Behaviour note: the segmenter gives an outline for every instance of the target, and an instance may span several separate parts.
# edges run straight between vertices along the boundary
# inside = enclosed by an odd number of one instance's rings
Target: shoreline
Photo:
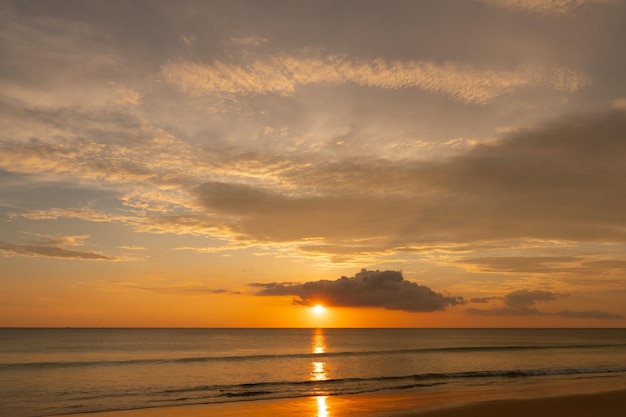
[[[519,399],[496,400],[476,402],[440,407],[422,411],[394,415],[394,417],[495,417],[501,416],[514,417],[527,417],[532,415],[536,417],[562,415],[569,417],[620,417],[626,415],[626,389],[594,393]]]
[[[429,417],[498,417],[505,415],[512,417],[533,415],[533,417],[554,416],[555,412],[570,417],[620,417],[626,414],[626,377],[622,375],[614,377],[610,376],[556,381],[552,380],[521,383],[507,383],[489,386],[459,387],[459,390],[411,389],[403,393],[384,391],[377,393],[256,400],[208,404],[71,414],[63,417],[168,417],[172,415],[179,417],[275,417]]]

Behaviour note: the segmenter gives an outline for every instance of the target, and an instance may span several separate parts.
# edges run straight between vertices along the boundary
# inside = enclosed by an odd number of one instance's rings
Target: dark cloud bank
[[[343,253],[347,240],[371,239],[362,251],[399,248],[415,245],[443,243],[462,243],[525,238],[556,239],[583,242],[626,242],[626,163],[626,112],[615,111],[602,114],[572,115],[551,123],[515,132],[494,143],[478,145],[467,152],[442,161],[345,160],[340,162],[295,163],[281,173],[282,181],[293,189],[311,191],[304,194],[285,193],[260,184],[243,184],[207,182],[192,189],[201,206],[220,219],[223,225],[245,238],[260,241],[294,241],[302,239],[323,239],[325,252]],[[314,244],[305,248],[314,251]]]
[[[563,310],[555,313],[544,313],[537,309],[536,305],[540,303],[554,301],[569,295],[539,290],[518,290],[505,295],[502,299],[505,306],[488,309],[467,308],[464,312],[471,315],[513,316],[526,315],[530,316],[537,315],[553,315],[570,318],[586,318],[612,320],[625,318],[621,315],[596,310],[580,311]],[[483,303],[498,299],[498,297],[490,297],[486,298],[469,299],[473,303]]]
[[[449,306],[463,305],[467,302],[461,296],[449,296],[434,291],[428,287],[404,279],[400,271],[370,271],[363,269],[353,277],[342,277],[336,280],[323,280],[300,283],[285,282],[279,283],[254,283],[250,285],[261,289],[255,294],[259,296],[294,296],[293,303],[306,306],[322,303],[330,306],[349,307],[368,307],[411,312],[429,312],[445,310]],[[526,315],[530,316],[545,315],[553,315],[572,318],[615,319],[623,319],[622,315],[614,314],[597,310],[583,311],[562,310],[556,313],[545,313],[535,308],[537,304],[558,300],[569,295],[539,290],[518,290],[501,297],[473,298],[468,301],[472,303],[485,303],[496,300],[502,301],[505,306],[487,309],[468,308],[464,310],[466,314],[474,315],[515,316]]]
[[[263,296],[294,296],[294,303],[307,306],[320,302],[331,306],[354,307],[377,307],[392,310],[400,310],[412,312],[429,312],[443,310],[448,306],[464,304],[464,300],[460,297],[447,296],[436,292],[425,286],[404,279],[401,272],[395,271],[368,271],[364,269],[353,277],[348,278],[344,276],[334,281],[324,280],[309,282],[301,284],[295,283],[272,283],[266,284],[256,283],[250,285],[263,288],[256,295]]]

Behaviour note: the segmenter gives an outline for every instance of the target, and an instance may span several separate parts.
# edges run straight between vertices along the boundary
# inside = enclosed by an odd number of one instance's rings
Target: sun
[[[312,308],[313,312],[318,315],[319,315],[323,314],[326,310],[327,309],[323,306],[319,304],[312,306]]]

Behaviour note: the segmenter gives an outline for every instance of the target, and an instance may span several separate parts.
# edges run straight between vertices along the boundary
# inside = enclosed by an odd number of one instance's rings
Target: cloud
[[[49,208],[18,213],[22,216],[34,219],[75,218],[96,222],[116,221],[129,224],[139,224],[142,220],[129,214],[142,215],[178,211],[182,208],[188,209],[188,195],[183,189],[183,185],[190,182],[202,165],[198,160],[200,152],[193,153],[187,144],[158,129],[147,128],[143,133],[147,136],[139,141],[130,131],[119,132],[114,129],[108,133],[112,137],[102,137],[104,128],[87,129],[83,133],[79,127],[74,131],[73,122],[65,127],[71,136],[58,140],[52,140],[44,135],[43,140],[35,139],[28,142],[14,141],[0,141],[0,169],[17,174],[21,174],[25,184],[53,187],[55,183],[71,183],[76,187],[94,192],[116,194],[118,200],[126,206],[123,211],[108,213],[87,208]],[[93,140],[73,138],[81,133]],[[181,165],[189,168],[181,171]],[[136,209],[129,212],[128,208]]]
[[[222,222],[213,216],[207,216],[199,214],[186,214],[184,215],[173,215],[151,216],[147,217],[144,223],[137,226],[135,230],[139,232],[145,232],[159,234],[163,234],[170,233],[182,235],[194,235],[198,236],[203,235],[227,240],[234,239],[238,236],[234,231],[228,229],[228,222]]]
[[[504,298],[504,302],[508,307],[524,309],[532,306],[539,302],[544,302],[556,300],[564,295],[554,293],[549,291],[533,290],[519,290],[507,294]]]
[[[535,13],[545,15],[566,15],[575,13],[586,7],[596,5],[605,5],[618,3],[622,0],[480,0],[484,3],[500,7],[508,8],[514,10]]]
[[[487,303],[493,300],[497,299],[497,297],[478,297],[474,298],[470,298],[469,301],[471,303]]]
[[[618,98],[613,101],[612,106],[615,109],[621,110],[625,110],[626,112],[626,98]]]
[[[481,257],[462,259],[456,263],[467,265],[472,269],[476,269],[480,271],[488,272],[541,273],[547,273],[566,268],[571,268],[573,263],[580,264],[580,258],[572,256],[500,256],[496,257]]]
[[[525,238],[607,241],[625,240],[624,231],[623,164],[617,162],[625,153],[618,140],[624,127],[623,116],[601,115],[577,115],[546,125],[515,132],[492,144],[469,147],[455,158],[430,163],[403,159],[403,152],[395,152],[390,159],[361,158],[328,160],[312,151],[296,155],[260,149],[271,141],[256,140],[264,145],[246,153],[248,143],[201,148],[145,124],[148,114],[90,110],[74,103],[74,109],[24,106],[20,121],[41,120],[42,141],[27,141],[37,135],[25,128],[19,142],[3,141],[0,147],[0,168],[45,180],[72,179],[77,183],[117,191],[119,202],[134,210],[124,216],[80,209],[32,211],[24,217],[77,218],[100,222],[113,221],[132,225],[137,231],[206,235],[244,242],[292,242],[307,254],[323,256],[339,261],[365,254],[409,253],[413,247],[478,246],[490,241]],[[421,88],[471,102],[484,102],[521,87],[547,87],[562,91],[576,91],[588,82],[583,73],[558,67],[523,66],[493,71],[456,63],[378,60],[308,51],[296,55],[278,54],[250,61],[171,62],[162,68],[172,74],[170,81],[193,94],[237,97],[256,94],[290,95],[306,85],[358,85],[381,89]],[[131,99],[138,90],[119,84],[108,88]],[[10,103],[30,103],[31,98],[24,97]],[[211,137],[220,135],[211,130]]]
[[[47,143],[37,140],[28,143],[8,142],[1,143],[0,167],[12,172],[33,173],[46,174],[50,177],[71,175],[84,181],[100,179],[105,179],[112,183],[128,183],[153,180],[164,177],[165,172],[158,172],[160,163],[172,164],[175,158],[167,162],[163,159],[167,146],[156,137],[146,141],[135,141],[129,138],[127,142],[111,140],[107,143],[99,143],[95,140],[105,138],[96,136],[105,128],[83,132],[95,141],[69,138],[58,143]],[[74,121],[64,127],[71,132]],[[72,135],[79,133],[80,127]],[[124,131],[123,136],[128,135],[128,131]],[[152,156],[152,162],[148,162]],[[149,146],[146,142],[151,142]]]
[[[491,236],[501,235],[555,238],[573,240],[624,240],[625,236],[621,225],[625,222],[626,195],[622,192],[626,170],[621,161],[626,154],[626,144],[623,134],[626,129],[626,115],[616,112],[606,114],[569,116],[555,123],[518,132],[495,144],[481,145],[469,152],[452,159],[448,163],[421,170],[423,175],[431,179],[431,185],[447,191],[448,201],[438,201],[439,210],[435,217],[444,216],[452,209],[451,204],[457,205],[456,214],[461,214],[462,220],[478,227],[473,231],[459,223],[461,234]],[[490,231],[483,234],[478,228]],[[439,225],[436,217],[434,224]]]
[[[429,248],[464,247],[467,251],[517,239],[562,240],[573,242],[624,242],[626,238],[622,225],[626,222],[626,199],[623,193],[626,170],[622,162],[626,155],[622,132],[626,129],[626,113],[617,110],[611,113],[571,115],[551,123],[513,132],[492,143],[477,145],[456,156],[437,162],[359,158],[334,162],[318,160],[310,156],[293,158],[210,150],[193,153],[185,145],[162,133],[141,142],[99,144],[79,142],[77,146],[39,143],[3,144],[0,161],[11,172],[75,175],[78,181],[101,180],[124,187],[123,203],[137,211],[109,213],[86,208],[50,209],[19,212],[13,216],[35,220],[72,218],[95,222],[120,222],[143,232],[207,235],[241,243],[291,242],[306,255],[327,257],[339,263],[366,254],[373,256],[415,252]],[[468,258],[457,263],[486,272],[539,273],[598,270],[610,264],[578,257],[489,257]],[[624,265],[616,258],[611,267],[616,271]],[[184,173],[171,168],[176,165],[189,167]],[[208,176],[221,180],[201,182]]]
[[[61,247],[66,246],[70,246],[75,247],[84,245],[86,240],[91,237],[88,235],[78,235],[62,236],[58,236],[36,235],[37,239],[31,243],[42,246],[57,246]]]
[[[377,160],[364,158],[337,162],[297,164],[276,174],[280,187],[271,188],[260,182],[205,182],[191,190],[201,208],[218,224],[241,238],[259,242],[298,242],[308,253],[335,251],[338,255],[391,251],[402,252],[427,245],[434,247],[473,245],[481,247],[490,242],[512,242],[520,239],[599,243],[626,243],[626,203],[626,166],[623,162],[626,157],[626,112],[572,115],[548,124],[515,132],[493,143],[478,145],[466,152],[439,162]],[[578,268],[589,259],[566,256],[491,257],[465,259],[461,262],[485,270],[519,272]]]
[[[490,301],[499,299],[503,300],[504,307],[496,307],[488,309],[483,309],[469,308],[465,310],[465,314],[476,315],[541,315],[545,314],[533,307],[538,303],[553,301],[565,295],[554,293],[549,291],[533,290],[528,290],[519,290],[506,294],[503,298],[493,297],[471,299],[470,302],[486,303]]]
[[[522,308],[500,307],[493,307],[495,308],[485,309],[468,308],[464,310],[465,314],[477,316],[539,316],[544,314],[536,309],[527,307]]]
[[[145,247],[130,245],[124,245],[119,247],[122,249],[123,249],[135,251],[142,251],[147,249]]]
[[[231,251],[239,250],[248,248],[252,247],[250,245],[240,244],[233,244],[229,245],[228,244],[224,245],[201,247],[181,246],[172,249],[175,250],[186,251],[190,251],[198,253],[217,253]]]
[[[127,256],[108,255],[97,251],[91,251],[72,249],[66,247],[80,247],[86,245],[85,241],[91,236],[87,235],[49,236],[45,235],[36,235],[37,238],[28,243],[10,243],[0,241],[0,254],[7,256],[22,256],[37,257],[58,258],[80,260],[105,261],[125,261],[134,260],[135,258]]]
[[[119,215],[108,213],[98,212],[88,208],[69,208],[65,209],[55,208],[51,208],[46,210],[33,210],[10,214],[11,219],[17,217],[33,220],[57,220],[61,218],[65,218],[78,219],[91,222],[111,222],[113,221],[128,224],[138,224],[139,218],[125,215]]]
[[[195,35],[186,33],[182,33],[178,36],[180,41],[185,47],[188,51],[192,51],[193,47],[197,40],[197,38]]]
[[[0,242],[0,253],[7,255],[14,255],[40,257],[59,258],[82,260],[105,260],[112,261],[121,260],[121,257],[105,255],[97,252],[89,251],[82,251],[67,249],[61,247],[38,244],[15,244]]]
[[[120,75],[129,70],[127,62],[111,44],[102,40],[104,33],[84,19],[57,16],[40,12],[30,14],[24,10],[17,11],[9,5],[4,5],[0,19],[0,40],[4,54],[14,65],[10,68],[5,67],[0,70],[0,90],[3,103],[14,102],[25,104],[30,108],[58,110],[65,108],[99,109],[127,102],[131,90],[111,88],[111,83],[102,80],[121,80]],[[130,98],[129,104],[134,105],[134,99]],[[109,33],[108,41],[113,40]]]
[[[263,287],[256,295],[263,296],[283,296],[290,295],[295,297],[294,303],[304,305],[310,305],[321,302],[331,306],[354,307],[376,307],[391,310],[400,310],[412,312],[428,312],[444,310],[448,306],[458,305],[465,303],[461,297],[446,296],[436,292],[425,286],[404,279],[401,272],[395,271],[371,271],[363,270],[350,278],[344,276],[334,281],[325,280],[303,283],[290,283],[250,284],[255,287]]]
[[[232,37],[229,42],[239,46],[259,46],[268,42],[270,42],[265,38],[259,35],[251,35],[247,36],[242,36]]]
[[[217,60],[210,64],[187,61],[170,62],[161,68],[165,79],[191,95],[212,100],[216,99],[233,100],[239,96],[273,94],[281,96],[292,96],[298,88],[310,85],[334,86],[351,84],[387,90],[397,90],[409,88],[419,88],[427,92],[441,94],[466,103],[485,104],[499,96],[525,87],[545,87],[564,92],[573,92],[579,90],[589,82],[588,77],[579,71],[559,66],[544,67],[535,65],[528,65],[505,71],[477,68],[473,66],[448,62],[441,64],[429,61],[387,61],[381,58],[368,60],[341,55],[304,53],[303,56],[277,55],[255,60],[247,64],[238,64]]]
[[[197,283],[185,283],[176,285],[156,287],[158,286],[146,286],[135,283],[129,283],[111,282],[108,284],[112,284],[117,287],[121,287],[131,289],[136,289],[160,294],[182,296],[200,296],[218,294],[239,294],[239,292],[235,292],[224,289],[217,289],[205,286],[205,285]]]
[[[535,307],[538,303],[542,303],[554,301],[569,295],[542,290],[529,290],[525,289],[511,292],[502,297],[471,298],[469,302],[478,303],[484,303],[496,300],[502,300],[504,306],[500,306],[480,309],[474,308],[468,308],[464,310],[464,314],[475,315],[498,316],[557,316],[569,318],[585,318],[609,320],[620,319],[625,318],[621,315],[596,310],[584,311],[578,311],[564,310],[554,313],[542,312]]]
[[[355,238],[364,237],[375,232],[375,224],[379,222],[389,223],[389,211],[383,210],[384,206],[391,206],[393,202],[373,198],[354,196],[312,196],[286,195],[279,192],[252,185],[215,182],[201,184],[195,191],[201,205],[224,218],[224,224],[234,232],[258,241],[293,241],[310,238],[341,238],[348,228]],[[306,217],[313,221],[305,222]]]
[[[625,316],[618,314],[614,314],[597,310],[581,311],[576,311],[564,310],[556,313],[557,316],[576,318],[586,318],[601,319],[610,320],[623,319]]]
[[[626,260],[608,258],[606,254],[589,253],[572,256],[500,256],[478,257],[456,260],[455,265],[462,265],[468,270],[474,272],[484,272],[502,274],[510,274],[539,275],[554,278],[558,277],[576,278],[586,280],[591,276],[596,277],[596,281],[601,277],[612,277],[619,279],[626,270]],[[618,252],[613,256],[621,256]]]

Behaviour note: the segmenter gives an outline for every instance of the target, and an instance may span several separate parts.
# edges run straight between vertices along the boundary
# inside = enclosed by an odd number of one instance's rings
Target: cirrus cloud
[[[487,4],[519,11],[535,13],[545,15],[566,15],[575,13],[586,7],[594,5],[605,5],[618,3],[622,0],[481,0]]]
[[[24,256],[37,257],[58,258],[80,260],[105,261],[119,261],[126,259],[121,256],[108,255],[95,251],[88,251],[72,249],[67,249],[66,246],[74,247],[83,245],[83,241],[89,236],[46,236],[26,244],[16,243],[0,242],[0,253],[6,256]]]
[[[499,96],[523,87],[545,87],[564,92],[578,91],[590,81],[582,72],[560,66],[549,66],[525,65],[506,71],[487,69],[452,62],[438,63],[430,61],[388,61],[380,58],[370,60],[336,54],[295,56],[283,54],[255,60],[247,64],[239,64],[217,60],[209,64],[188,61],[170,62],[162,67],[165,79],[192,95],[213,100],[220,97],[225,99],[254,94],[276,94],[282,96],[292,96],[297,89],[309,85],[321,85],[334,86],[348,84],[391,90],[418,88],[428,92],[442,94],[465,103],[484,104]]]

